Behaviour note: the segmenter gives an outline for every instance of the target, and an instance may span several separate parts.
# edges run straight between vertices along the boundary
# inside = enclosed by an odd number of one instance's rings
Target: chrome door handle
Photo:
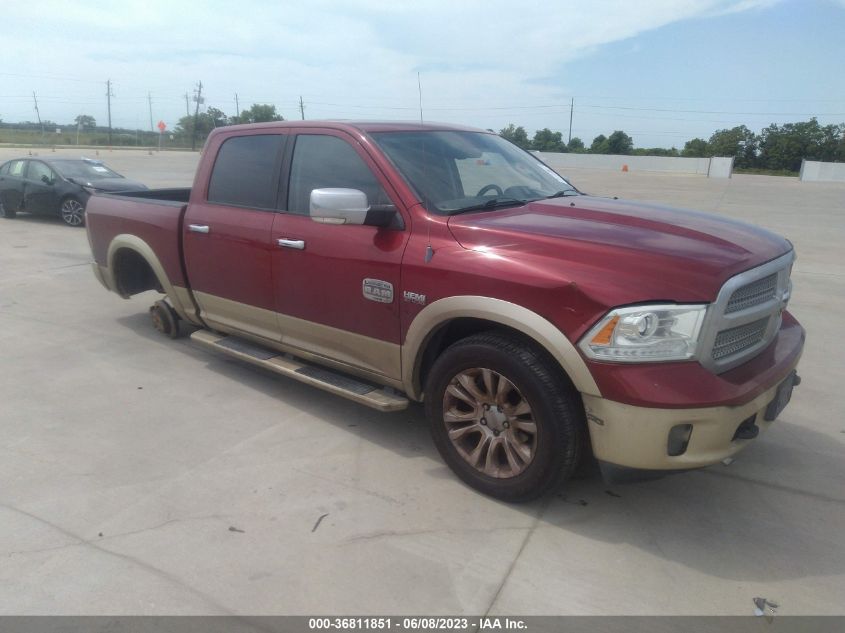
[[[193,232],[207,234],[210,232],[210,228],[206,225],[190,224],[188,228]]]
[[[290,248],[300,250],[304,250],[305,246],[305,241],[292,239],[283,238],[277,240],[277,244],[281,247]]]

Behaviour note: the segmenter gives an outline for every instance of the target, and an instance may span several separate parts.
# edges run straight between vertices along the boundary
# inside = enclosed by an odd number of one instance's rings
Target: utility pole
[[[107,94],[106,92],[107,100],[108,122],[108,144],[110,148],[112,144],[112,129],[111,108],[110,101],[113,94],[111,90],[111,84],[110,80],[107,80]]]
[[[40,117],[40,113],[37,100],[36,94],[33,90],[34,108],[37,114],[37,118],[41,131],[42,141],[44,136],[44,127]]]
[[[194,117],[194,123],[192,133],[192,151],[196,150],[196,142],[199,110],[200,106],[203,101],[202,92],[202,82],[199,81],[196,89],[196,93],[193,99],[196,101],[196,105]]]
[[[149,113],[150,121],[150,130],[154,133],[153,115],[152,112],[151,93],[148,92]]]
[[[234,96],[235,98],[236,112],[236,116],[239,120],[240,115],[239,106],[238,94],[236,92]]]
[[[304,105],[303,101],[302,96],[300,96],[299,103],[299,108],[301,112],[301,119],[305,121],[304,109]]]
[[[186,116],[190,116],[189,105],[189,96],[187,92],[186,92],[184,96],[185,96],[186,108]]]
[[[573,117],[574,101],[574,97],[571,98],[570,111],[570,118],[569,129],[568,144],[571,143],[572,133],[572,123]]]

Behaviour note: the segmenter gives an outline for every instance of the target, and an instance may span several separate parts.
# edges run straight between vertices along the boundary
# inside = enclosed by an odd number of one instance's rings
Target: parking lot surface
[[[596,476],[570,483],[558,493],[527,505],[508,505],[481,496],[461,484],[442,463],[430,441],[420,405],[397,414],[383,414],[194,348],[187,338],[171,341],[153,330],[146,311],[156,296],[150,292],[126,301],[106,292],[93,277],[85,232],[63,226],[58,219],[25,216],[0,223],[0,614],[753,614],[755,596],[779,603],[778,614],[845,614],[845,549],[842,534],[845,517],[845,339],[841,330],[845,308],[845,186],[753,175],[717,181],[693,176],[577,170],[566,174],[584,192],[664,202],[723,214],[769,227],[792,240],[798,252],[791,309],[809,332],[800,372],[804,380],[780,419],[732,463],[645,483],[608,487]],[[153,186],[190,186],[198,154],[100,150],[98,157],[123,174]],[[0,161],[28,152],[0,148]]]

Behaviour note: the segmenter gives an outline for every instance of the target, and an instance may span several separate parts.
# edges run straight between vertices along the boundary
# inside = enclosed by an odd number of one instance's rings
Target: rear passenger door
[[[275,253],[271,233],[278,195],[279,177],[286,135],[277,130],[262,130],[256,133],[219,138],[204,151],[216,156],[205,191],[193,191],[183,224],[184,254],[189,281],[204,321],[213,327],[226,332],[239,331],[278,341],[280,337],[275,311],[274,294],[271,272],[271,256]]]
[[[13,160],[6,164],[2,173],[0,173],[0,199],[5,207],[10,210],[15,211],[20,209],[23,201],[24,175],[27,160]]]

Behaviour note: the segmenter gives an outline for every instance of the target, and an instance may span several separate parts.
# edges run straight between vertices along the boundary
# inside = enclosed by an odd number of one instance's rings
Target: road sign
[[[161,133],[164,133],[167,127],[164,121],[160,120],[157,125],[157,126]]]

